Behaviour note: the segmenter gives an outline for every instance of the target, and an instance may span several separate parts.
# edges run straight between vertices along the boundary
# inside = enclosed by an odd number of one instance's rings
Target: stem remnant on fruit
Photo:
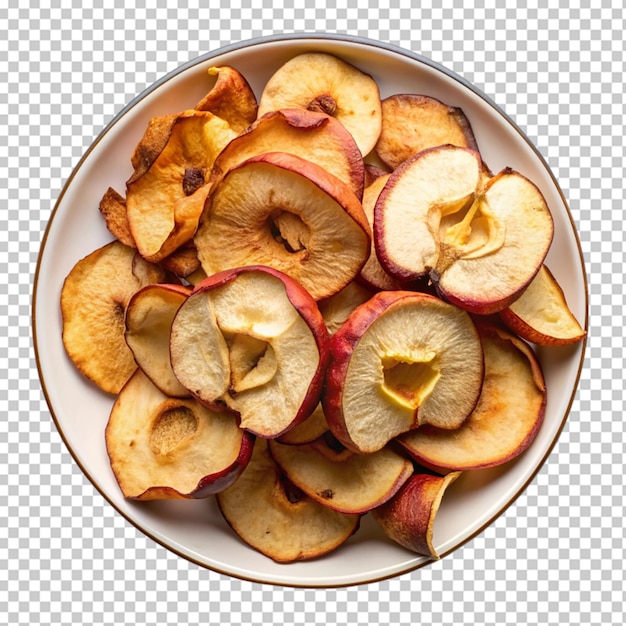
[[[506,234],[504,224],[494,214],[491,210],[484,191],[477,192],[467,209],[444,216],[440,225],[440,240],[441,244],[440,257],[437,263],[437,272],[442,273],[458,259],[470,259],[484,257],[501,249],[504,244]],[[462,216],[461,221],[453,221],[459,217],[459,212]]]
[[[337,110],[337,104],[334,98],[328,94],[321,94],[311,101],[307,107],[308,110],[316,112],[320,112],[330,116],[334,116]]]

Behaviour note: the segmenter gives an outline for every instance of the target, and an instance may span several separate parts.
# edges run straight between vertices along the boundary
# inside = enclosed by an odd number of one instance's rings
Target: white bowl
[[[124,499],[111,471],[104,443],[104,431],[113,399],[97,390],[79,374],[65,354],[61,338],[60,292],[63,280],[77,260],[112,239],[98,210],[99,200],[109,185],[122,193],[131,171],[130,156],[151,117],[192,107],[210,87],[207,70],[211,65],[232,65],[241,71],[258,95],[272,73],[284,62],[300,52],[315,50],[334,53],[371,74],[379,84],[382,97],[401,92],[425,93],[462,108],[472,124],[483,158],[493,172],[510,165],[539,185],[554,215],[555,237],[546,262],[563,288],[570,307],[586,329],[587,325],[587,282],[580,246],[568,205],[547,164],[522,131],[484,94],[450,71],[414,53],[386,44],[355,37],[320,34],[304,34],[266,37],[231,45],[193,60],[163,78],[131,102],[101,133],[76,167],[60,195],[49,222],[38,261],[34,295],[33,323],[37,361],[44,392],[57,427],[76,463],[114,508],[145,534],[180,556],[207,568],[243,579],[289,586],[330,587],[369,582],[395,576],[429,564],[429,559],[410,553],[384,537],[369,515],[364,518],[360,529],[343,547],[318,560],[280,565],[244,545],[226,525],[213,501],[136,503]],[[516,460],[498,468],[465,473],[446,493],[435,526],[434,542],[442,555],[448,555],[495,520],[522,492],[548,457],[563,427],[575,393],[583,361],[585,341],[569,347],[538,350],[549,392],[544,425],[531,447]]]

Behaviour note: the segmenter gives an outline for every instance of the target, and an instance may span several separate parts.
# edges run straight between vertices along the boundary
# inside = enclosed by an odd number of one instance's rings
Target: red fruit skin
[[[242,431],[242,439],[238,456],[231,464],[220,471],[203,477],[198,483],[195,489],[188,493],[183,493],[169,486],[153,486],[142,493],[130,499],[141,501],[160,499],[203,499],[220,492],[234,484],[247,466],[251,458],[256,437],[251,433],[246,431]]]
[[[495,300],[488,297],[482,300],[477,299],[473,300],[465,299],[460,298],[442,288],[436,276],[433,276],[433,281],[438,295],[443,299],[471,313],[479,315],[490,315],[495,314],[509,307],[521,294],[526,288],[532,278],[526,283],[521,286],[518,290],[504,298]]]
[[[525,451],[535,439],[544,421],[547,398],[545,383],[541,366],[533,350],[522,340],[510,333],[498,322],[497,318],[473,318],[478,331],[481,337],[503,338],[509,341],[526,356],[529,362],[533,375],[538,387],[543,393],[542,403],[538,410],[537,417],[532,428],[518,446],[494,460],[489,462],[464,464],[452,459],[445,463],[436,463],[433,459],[422,454],[404,441],[402,436],[397,437],[395,442],[401,450],[424,468],[440,474],[445,474],[451,471],[466,471],[478,469],[485,469],[500,466],[514,459]],[[441,433],[441,436],[447,436],[446,432],[429,425],[425,425],[419,428],[431,434]]]
[[[438,507],[438,499],[441,495],[441,491],[445,486],[445,477],[422,473],[415,473],[404,484],[392,499],[372,511],[372,515],[388,537],[409,550],[418,554],[438,559],[438,555],[432,544],[432,527]]]
[[[340,442],[347,448],[358,453],[359,449],[352,440],[347,430],[343,413],[343,388],[351,357],[355,347],[361,337],[373,322],[386,310],[391,306],[397,304],[406,298],[438,299],[432,295],[418,292],[402,291],[382,291],[376,293],[367,301],[356,308],[345,322],[330,339],[329,344],[330,355],[322,401],[323,408],[331,431]]]
[[[315,408],[321,397],[327,368],[329,360],[329,334],[324,320],[320,312],[316,301],[300,283],[286,274],[272,267],[260,265],[252,265],[220,271],[201,280],[192,291],[191,295],[225,285],[243,273],[258,271],[274,276],[283,282],[288,299],[311,329],[319,352],[319,364],[303,401],[294,420],[283,432],[270,434],[272,438],[279,436],[308,417]],[[221,410],[225,407],[221,402],[209,403],[197,397],[199,402],[214,410]],[[260,437],[269,437],[265,433],[252,433]]]
[[[410,168],[415,161],[426,154],[437,151],[443,147],[435,146],[423,150],[409,158],[393,170],[387,182],[379,195],[374,208],[374,221],[372,230],[376,252],[380,263],[384,270],[403,284],[409,284],[415,281],[424,281],[429,279],[429,270],[419,273],[402,266],[393,261],[387,251],[384,234],[384,207],[387,197],[393,188],[397,179],[402,176],[405,170]],[[470,148],[461,148],[455,147],[455,149],[462,149],[474,154],[484,168],[478,152]]]

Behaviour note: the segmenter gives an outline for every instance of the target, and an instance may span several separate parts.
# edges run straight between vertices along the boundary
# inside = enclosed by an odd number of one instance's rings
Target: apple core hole
[[[420,406],[432,391],[440,375],[435,354],[429,353],[423,357],[423,360],[405,360],[400,357],[389,357],[383,360],[383,388],[385,392],[400,404],[415,411]]]
[[[284,210],[273,212],[268,221],[269,228],[272,238],[286,250],[290,254],[302,253],[306,251],[310,234],[309,228],[297,214]]]
[[[153,426],[150,436],[150,445],[154,454],[158,456],[166,456],[175,451],[182,441],[195,433],[198,427],[198,421],[193,411],[187,407],[178,405],[179,406],[170,406],[161,411],[157,417]]]
[[[278,366],[275,352],[270,343],[262,339],[243,333],[235,333],[228,339],[231,377],[230,394],[233,395],[266,384],[275,376]]]
[[[491,211],[487,200],[483,193],[479,193],[474,197],[472,202],[467,203],[458,210],[444,216],[440,225],[440,239],[447,247],[457,251],[456,256],[463,258],[481,257],[496,251],[504,244],[504,226]]]

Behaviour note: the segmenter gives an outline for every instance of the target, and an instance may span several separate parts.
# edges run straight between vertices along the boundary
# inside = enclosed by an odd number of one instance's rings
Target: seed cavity
[[[197,417],[191,409],[183,405],[166,403],[159,413],[154,423],[150,437],[150,445],[154,454],[161,457],[170,455],[178,448],[183,441],[194,434],[198,427]]]
[[[280,210],[273,213],[268,220],[268,225],[272,238],[278,243],[290,254],[302,253],[306,250],[310,236],[310,232],[308,227],[299,216],[289,211]]]

